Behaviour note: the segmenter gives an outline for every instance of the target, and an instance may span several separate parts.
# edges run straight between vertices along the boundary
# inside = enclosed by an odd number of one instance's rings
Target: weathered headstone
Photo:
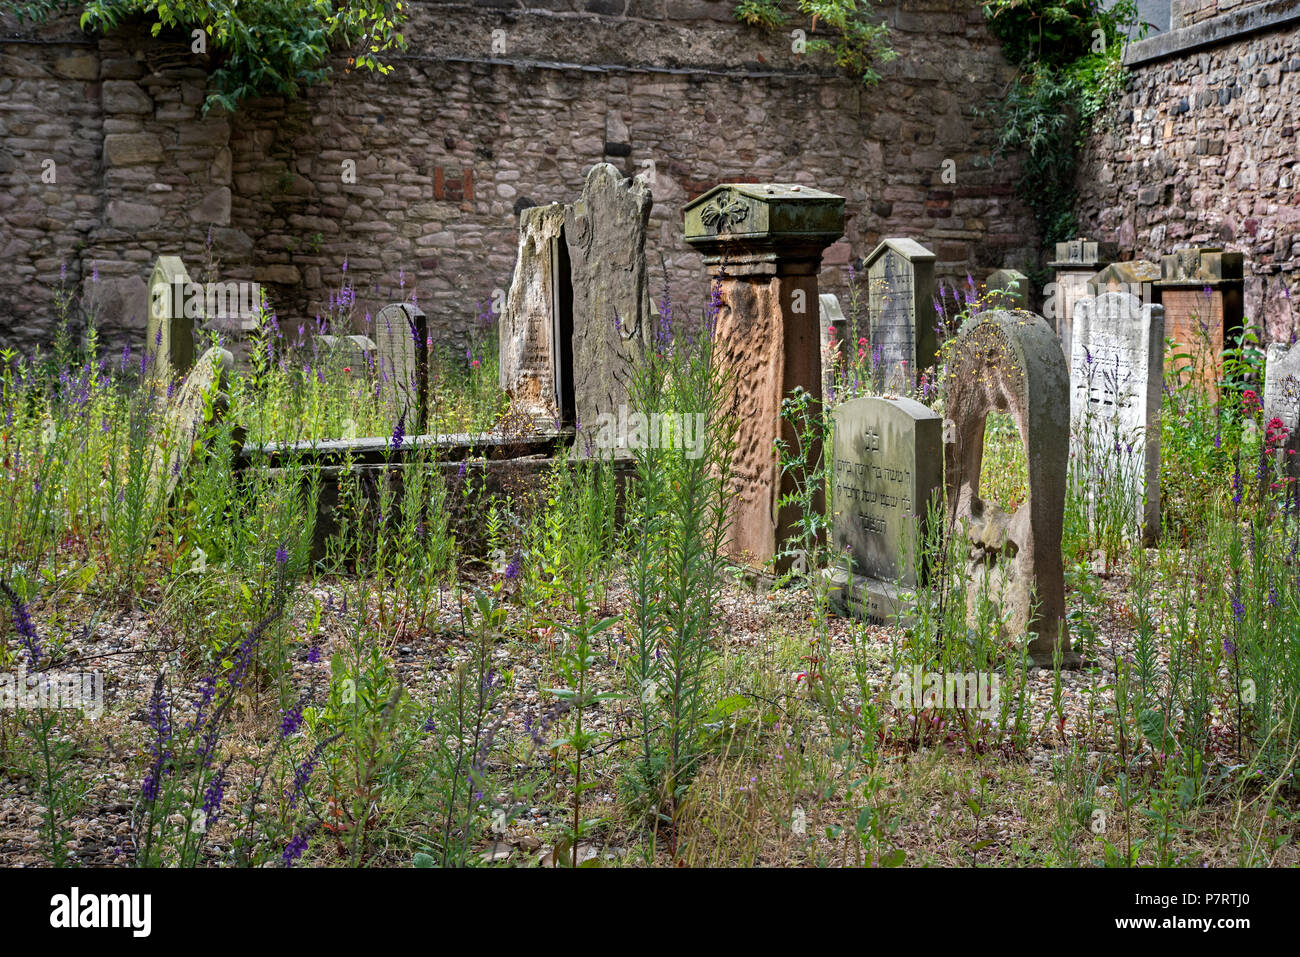
[[[772,184],[723,184],[690,202],[684,210],[686,242],[702,253],[721,300],[714,330],[719,362],[736,376],[732,402],[740,428],[731,467],[734,492],[728,503],[731,522],[728,555],[761,567],[782,552],[776,568],[784,572],[790,565],[788,542],[800,517],[795,507],[779,505],[783,495],[793,490],[800,477],[792,471],[783,475],[774,441],[782,437],[791,449],[798,446],[792,427],[781,416],[781,401],[799,386],[821,401],[820,313],[817,280],[823,250],[843,234],[845,199],[807,186]],[[819,445],[806,450],[811,463],[820,457]]]
[[[1023,312],[993,310],[974,315],[960,330],[946,365],[945,478],[949,521],[966,529],[971,545],[967,571],[968,617],[974,623],[978,600],[983,594],[1003,608],[1007,635],[1034,634],[1027,649],[1037,665],[1050,666],[1058,649],[1064,666],[1078,666],[1081,657],[1071,650],[1065,618],[1064,579],[1061,549],[1069,449],[1069,384],[1065,360],[1054,331],[1044,318]],[[986,417],[993,411],[1006,411],[1016,423],[1027,455],[1029,498],[1011,514],[979,497]]]
[[[866,259],[870,321],[869,337],[873,355],[884,367],[880,380],[888,391],[907,391],[915,386],[921,373],[935,362],[938,345],[933,302],[935,298],[935,254],[913,240],[904,238],[886,238]]]
[[[992,293],[996,291],[1001,292],[996,303],[1004,308],[1019,309],[1028,309],[1029,279],[1024,273],[1014,269],[1000,269],[991,274],[986,283],[986,291]]]
[[[1126,293],[1115,292],[1077,301],[1073,323],[1074,343],[1071,364],[1071,451],[1082,487],[1089,495],[1092,509],[1098,505],[1094,491],[1109,483],[1128,500],[1135,524],[1148,544],[1157,538],[1160,526],[1160,410],[1163,394],[1164,323],[1162,306],[1146,304]]]
[[[835,401],[833,390],[837,372],[843,365],[847,358],[845,340],[848,334],[849,324],[842,310],[837,297],[833,294],[819,294],[819,316],[823,379],[823,393],[828,403]]]
[[[150,478],[151,495],[158,490],[161,481],[161,501],[164,505],[170,500],[192,456],[195,443],[199,438],[210,407],[215,420],[225,413],[228,402],[225,395],[226,379],[234,363],[234,356],[225,349],[214,347],[204,352],[166,404],[162,434],[163,444],[159,454],[154,456]]]
[[[856,398],[835,407],[832,473],[832,540],[837,561],[826,571],[835,608],[877,623],[890,622],[907,609],[902,594],[920,585],[921,557],[931,503],[942,495],[942,419],[930,409],[913,399],[870,397]]]
[[[380,310],[375,320],[375,344],[382,396],[388,407],[392,421],[396,422],[403,417],[408,434],[423,434],[427,423],[428,354],[426,344],[428,331],[426,314],[414,303],[390,303]]]
[[[572,402],[571,357],[565,362],[571,348],[573,301],[568,251],[564,238],[564,224],[569,207],[560,203],[521,210],[516,266],[500,321],[499,352],[499,382],[516,409],[551,428],[557,421],[570,420]],[[564,415],[564,395],[567,387],[569,415]]]
[[[148,312],[145,349],[149,364],[150,374],[163,381],[188,372],[194,361],[194,347],[193,330],[202,313],[192,309],[187,317],[186,305],[192,283],[181,258],[174,256],[160,256],[156,262],[149,281]]]
[[[1276,444],[1277,463],[1283,475],[1292,478],[1300,476],[1300,348],[1294,345],[1288,346],[1273,344],[1267,349],[1263,405],[1263,414],[1266,425],[1276,418],[1287,431],[1285,440]]]
[[[1217,393],[1217,384],[1222,372],[1222,356],[1225,345],[1241,328],[1243,319],[1243,255],[1210,246],[1180,250],[1162,257],[1160,278],[1155,287],[1155,300],[1165,307],[1165,335],[1175,342],[1171,355],[1185,357],[1175,360],[1184,381],[1195,375],[1208,390]]]
[[[1090,295],[1088,281],[1113,260],[1113,244],[1104,244],[1084,239],[1056,243],[1056,260],[1047,264],[1056,272],[1053,295],[1045,304],[1048,322],[1054,324],[1067,358],[1072,354],[1072,322],[1074,306],[1077,301]]]
[[[627,404],[629,372],[650,335],[645,241],[652,200],[649,188],[642,179],[627,179],[613,166],[603,162],[589,170],[580,199],[565,211],[563,236],[568,255],[572,293],[572,356],[571,361],[573,406],[578,428],[590,433],[602,412],[616,415]],[[563,344],[563,335],[552,340]]]

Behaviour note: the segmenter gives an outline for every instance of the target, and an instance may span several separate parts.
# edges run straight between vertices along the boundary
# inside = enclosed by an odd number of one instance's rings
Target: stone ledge
[[[1273,0],[1264,4],[1239,10],[1164,34],[1133,42],[1127,46],[1123,58],[1124,66],[1137,66],[1180,55],[1208,47],[1221,45],[1255,33],[1277,29],[1292,23],[1300,24],[1300,0]]]

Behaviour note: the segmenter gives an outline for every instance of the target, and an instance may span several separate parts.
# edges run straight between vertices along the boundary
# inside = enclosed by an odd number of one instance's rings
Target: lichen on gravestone
[[[572,389],[577,427],[590,430],[603,412],[616,415],[628,401],[629,373],[650,337],[645,242],[652,201],[650,190],[642,179],[627,179],[613,166],[603,162],[589,170],[580,199],[565,210],[564,239],[568,255],[572,287]]]

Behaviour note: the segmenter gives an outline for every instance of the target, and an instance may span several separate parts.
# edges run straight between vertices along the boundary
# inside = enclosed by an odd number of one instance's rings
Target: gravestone
[[[569,207],[558,203],[521,210],[517,260],[500,322],[499,351],[499,383],[517,410],[552,429],[558,421],[572,422],[572,383],[569,376],[572,327],[572,290],[567,246],[564,239],[564,224]],[[567,389],[569,395],[567,416],[563,399]]]
[[[424,434],[427,423],[428,352],[426,346],[428,332],[426,315],[415,303],[390,303],[382,308],[375,319],[375,344],[382,397],[389,409],[391,419],[395,423],[403,417],[408,434]]]
[[[908,607],[903,595],[921,584],[921,550],[925,543],[930,504],[941,496],[942,419],[930,409],[912,399],[868,396],[854,399],[835,407],[832,473],[832,539],[837,560],[826,572],[835,609],[877,623],[894,622]]]
[[[916,386],[919,375],[935,362],[938,346],[937,333],[934,327],[935,271],[936,255],[913,240],[904,238],[886,238],[866,259],[870,324],[869,340],[873,353],[884,367],[883,377],[877,377],[888,391],[908,391]]]
[[[155,264],[149,281],[145,352],[148,357],[149,374],[160,381],[167,381],[174,375],[185,375],[194,363],[194,344],[193,331],[196,319],[202,319],[201,310],[190,309],[191,315],[186,315],[186,306],[192,284],[187,270],[179,256],[159,256]]]
[[[1266,425],[1274,418],[1280,419],[1282,427],[1287,430],[1286,440],[1278,445],[1276,453],[1278,460],[1276,464],[1287,477],[1300,477],[1300,347],[1274,344],[1267,349],[1263,407],[1263,414]]]
[[[736,376],[731,409],[738,422],[737,442],[731,462],[732,493],[727,501],[730,525],[727,553],[731,558],[763,569],[775,557],[778,572],[787,571],[793,559],[789,544],[801,516],[795,506],[779,504],[802,478],[794,469],[783,474],[774,442],[780,437],[791,448],[799,447],[792,426],[781,417],[781,402],[798,386],[808,391],[816,403],[822,398],[818,280],[822,251],[844,233],[844,198],[798,184],[722,184],[687,204],[684,213],[686,242],[701,252],[721,301],[713,330],[719,364]],[[821,447],[815,442],[806,450],[809,463],[819,460]]]
[[[1032,632],[1028,650],[1037,666],[1050,666],[1058,649],[1064,666],[1077,667],[1082,661],[1071,649],[1065,618],[1064,579],[1061,549],[1069,449],[1069,385],[1066,363],[1055,333],[1044,318],[1023,312],[990,309],[967,320],[955,338],[945,369],[946,402],[944,427],[946,499],[950,524],[966,529],[970,544],[967,569],[968,621],[975,625],[978,599],[986,593],[1005,613],[1005,633],[1011,637]],[[1012,514],[979,497],[986,417],[993,411],[1007,412],[1017,425],[1026,456],[1029,496]]]
[[[1072,320],[1075,302],[1094,294],[1088,291],[1089,280],[1108,265],[1114,257],[1113,243],[1104,244],[1084,239],[1056,243],[1056,260],[1047,264],[1055,271],[1053,295],[1044,305],[1048,312],[1046,317],[1055,327],[1067,359],[1072,355]]]
[[[161,503],[167,505],[192,457],[195,443],[199,438],[206,419],[209,396],[213,396],[211,407],[214,419],[221,418],[229,404],[224,391],[228,375],[234,365],[234,356],[218,346],[205,351],[167,402],[162,433],[163,444],[159,454],[153,457],[149,485],[151,498],[158,492],[161,481]]]
[[[1160,410],[1163,394],[1164,323],[1162,306],[1146,304],[1126,293],[1115,292],[1080,301],[1075,305],[1073,353],[1071,363],[1071,450],[1080,487],[1088,493],[1091,509],[1097,507],[1096,490],[1108,495],[1108,482],[1127,499],[1135,524],[1148,544],[1156,541],[1160,526]]]
[[[1000,294],[995,301],[999,307],[1014,309],[1028,309],[1029,279],[1024,273],[1014,269],[1000,269],[991,274],[986,283],[986,290],[989,294],[1000,290]]]
[[[837,297],[833,294],[819,294],[819,306],[820,340],[823,371],[823,394],[828,402],[834,403],[833,389],[836,379],[837,371],[842,368],[847,359],[845,340],[849,333],[849,324],[841,308]]]
[[[602,413],[618,414],[627,404],[630,371],[650,335],[645,241],[652,200],[649,188],[643,179],[626,179],[614,166],[601,162],[588,172],[581,197],[565,211],[563,238],[568,255],[572,294],[571,362],[573,406],[577,427],[591,436]],[[556,336],[553,341],[563,344],[564,336]]]
[[[1222,372],[1222,356],[1225,344],[1241,329],[1243,320],[1243,254],[1224,252],[1218,247],[1199,247],[1180,250],[1162,257],[1160,278],[1155,287],[1155,300],[1165,307],[1165,335],[1175,342],[1170,355],[1188,357],[1171,360],[1177,363],[1181,382],[1196,377],[1215,395]]]

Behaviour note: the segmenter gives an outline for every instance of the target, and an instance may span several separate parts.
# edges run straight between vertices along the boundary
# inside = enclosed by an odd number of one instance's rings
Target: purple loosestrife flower
[[[293,787],[285,795],[290,807],[296,808],[298,800],[304,793],[325,746],[334,739],[329,739],[315,747],[301,764],[295,769]]]
[[[306,849],[308,844],[308,839],[305,834],[299,833],[292,838],[287,845],[282,855],[282,859],[286,868],[292,867],[294,863],[298,860]]]
[[[11,606],[11,619],[17,632],[21,638],[28,655],[29,667],[34,668],[41,655],[38,634],[25,604],[7,582],[0,580],[0,587]]]
[[[216,822],[220,815],[220,810],[224,796],[225,781],[229,760],[217,770],[205,791],[202,809],[206,826],[210,827]]]
[[[391,438],[390,447],[392,452],[400,451],[404,442],[405,434],[405,411],[403,411],[398,420]]]
[[[710,298],[706,312],[705,331],[706,336],[711,337],[714,331],[722,306],[721,282],[716,280],[711,284]]]
[[[153,761],[142,785],[142,797],[151,804],[160,795],[162,778],[170,771],[166,767],[167,760],[170,756],[170,745],[172,730],[170,719],[170,709],[163,692],[163,677],[161,673],[156,678],[150,700],[148,719],[148,726],[154,733],[150,746]]]
[[[283,714],[280,729],[280,738],[287,738],[295,733],[301,725],[302,721],[302,712],[300,707],[296,707],[286,710]]]

